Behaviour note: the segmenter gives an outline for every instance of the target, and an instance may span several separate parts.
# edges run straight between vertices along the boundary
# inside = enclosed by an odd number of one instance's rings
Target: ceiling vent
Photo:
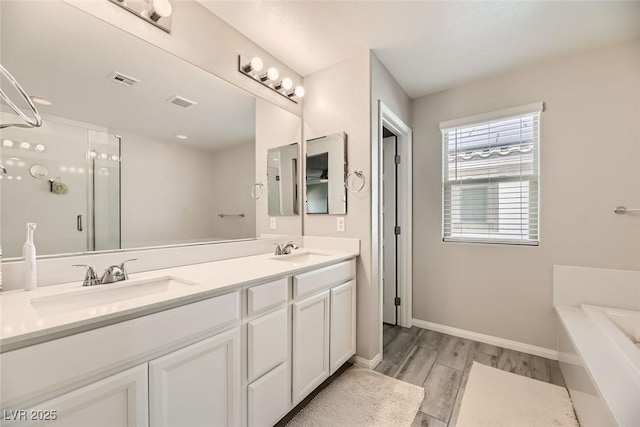
[[[176,95],[167,100],[169,101],[168,102],[177,106],[184,108],[189,108],[197,104],[195,101],[192,101],[180,96]]]
[[[137,79],[116,71],[111,77],[111,80],[122,85],[128,86],[132,86],[135,84],[140,82],[141,81]]]

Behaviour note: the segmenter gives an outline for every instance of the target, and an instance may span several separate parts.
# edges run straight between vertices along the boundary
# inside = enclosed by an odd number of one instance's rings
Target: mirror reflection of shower
[[[38,223],[36,242],[39,255],[55,254],[61,251],[75,253],[90,250],[120,249],[120,138],[106,131],[82,123],[50,117],[40,128],[28,128],[13,127],[0,129],[0,158],[3,169],[0,175],[0,203],[11,208],[3,210],[0,227],[2,231],[3,258],[21,257],[22,251],[24,222]],[[17,116],[3,109],[0,113],[0,120],[4,123],[15,121]]]

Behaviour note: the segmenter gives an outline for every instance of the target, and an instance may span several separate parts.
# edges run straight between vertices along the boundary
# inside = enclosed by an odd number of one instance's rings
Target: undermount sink
[[[298,251],[290,254],[283,255],[279,255],[269,258],[273,260],[288,262],[295,264],[310,262],[321,261],[325,259],[331,255],[321,253],[306,251]]]
[[[118,309],[117,303],[157,295],[170,293],[182,289],[188,289],[196,285],[170,276],[158,278],[126,281],[87,287],[67,293],[33,298],[30,302],[35,311],[42,317],[52,316],[82,310],[95,309],[95,314],[109,313]]]

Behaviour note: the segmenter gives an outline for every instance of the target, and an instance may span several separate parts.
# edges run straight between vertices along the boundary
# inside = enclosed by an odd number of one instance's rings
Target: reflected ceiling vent
[[[197,104],[197,102],[189,100],[183,97],[176,95],[167,100],[169,101],[168,102],[177,106],[184,108],[189,108]]]
[[[137,79],[126,75],[122,73],[115,71],[111,78],[112,81],[126,86],[132,86],[135,84],[140,82],[141,81]]]

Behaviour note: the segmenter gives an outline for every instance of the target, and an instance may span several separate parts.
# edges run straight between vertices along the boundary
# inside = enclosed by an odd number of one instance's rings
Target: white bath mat
[[[353,367],[348,369],[325,388],[286,425],[291,427],[368,426],[393,427],[411,426],[420,406],[424,396],[424,388],[388,377],[368,369]]]
[[[578,427],[579,425],[575,416],[572,403],[566,388],[503,371],[474,362],[469,375],[456,425],[458,427]]]

